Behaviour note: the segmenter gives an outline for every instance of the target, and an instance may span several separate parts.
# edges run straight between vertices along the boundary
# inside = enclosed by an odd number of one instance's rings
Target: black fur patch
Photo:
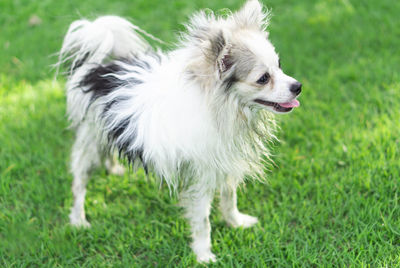
[[[133,141],[136,140],[137,136],[136,132],[130,133],[129,140],[123,141],[119,140],[120,137],[126,129],[130,123],[131,118],[128,117],[115,127],[109,130],[108,134],[108,138],[110,145],[110,147],[116,149],[118,152],[119,158],[125,158],[129,164],[133,165],[136,159],[140,160],[145,170],[146,174],[148,174],[148,170],[147,165],[143,157],[143,151],[144,151],[142,147],[140,147],[134,151],[127,149]]]
[[[115,76],[115,74],[122,74],[130,72],[116,62],[114,62],[107,64],[98,66],[89,71],[80,83],[80,87],[84,88],[84,92],[88,93],[92,92],[91,104],[99,98],[107,95],[120,88],[128,85],[131,87],[143,83],[143,81],[134,78],[130,78],[126,80],[122,80]],[[126,158],[130,164],[134,164],[135,159],[139,159],[142,163],[146,173],[148,173],[148,169],[143,157],[143,148],[138,148],[137,150],[133,151],[128,148],[136,138],[137,134],[135,132],[130,134],[130,139],[126,141],[120,141],[119,139],[131,122],[132,118],[128,117],[115,127],[109,130],[107,134],[110,149],[117,149],[120,158]],[[135,58],[133,59],[121,59],[119,61],[132,66],[135,66],[147,71],[151,71],[151,65],[146,61]],[[126,101],[126,98],[122,97],[106,103],[102,112],[103,116],[116,105],[120,102]],[[159,62],[161,59],[155,55],[155,57]]]
[[[87,53],[79,60],[73,65],[72,64],[70,72],[72,73],[74,72],[84,64],[89,56],[90,53],[89,52]]]
[[[236,82],[240,81],[239,80],[234,73],[233,74],[229,76],[229,77],[224,80],[225,92],[228,92]]]
[[[100,97],[105,96],[117,89],[125,85],[130,84],[140,84],[143,82],[135,79],[123,80],[119,79],[112,74],[116,74],[126,72],[121,66],[115,63],[111,63],[106,65],[101,65],[97,67],[92,69],[81,81],[80,86],[85,88],[84,93],[93,92],[91,100],[93,102]]]

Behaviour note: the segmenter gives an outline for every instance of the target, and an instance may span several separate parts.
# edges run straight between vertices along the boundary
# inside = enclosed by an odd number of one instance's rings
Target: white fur
[[[136,32],[139,28],[121,18],[112,16],[101,17],[93,22],[82,20],[72,23],[65,38],[60,55],[60,63],[70,62],[67,96],[68,115],[72,125],[76,130],[76,140],[72,150],[72,163],[74,204],[70,216],[71,224],[78,226],[89,226],[84,214],[84,200],[90,171],[104,163],[110,172],[122,174],[124,170],[109,157],[108,150],[123,143],[123,154],[138,155],[172,190],[177,190],[192,230],[192,248],[200,262],[216,261],[215,255],[211,251],[211,229],[209,219],[214,192],[218,190],[221,194],[220,208],[226,221],[234,227],[249,227],[257,223],[257,218],[240,213],[236,205],[236,189],[246,175],[255,178],[264,170],[265,159],[269,159],[269,154],[265,144],[274,139],[275,122],[272,114],[265,110],[272,109],[253,101],[258,97],[273,102],[287,102],[296,97],[288,90],[294,79],[284,74],[278,67],[278,57],[265,32],[269,13],[264,13],[259,1],[251,0],[239,11],[224,18],[202,12],[195,14],[187,26],[188,33],[183,34],[179,48],[168,53],[157,52],[147,53],[151,48]],[[82,85],[85,77],[97,67],[111,62],[123,70],[105,75],[125,83],[109,93],[97,98],[88,86]],[[263,86],[257,85],[256,81],[268,70],[274,82]],[[141,67],[118,59],[129,58],[145,62],[147,66]],[[232,75],[240,77],[231,88],[225,85]],[[123,131],[110,140],[109,135],[123,125]],[[251,59],[241,53],[244,48],[249,55],[254,55]],[[231,65],[228,60],[235,57],[238,61]],[[112,108],[105,109],[112,102]],[[129,82],[138,80],[142,83]]]

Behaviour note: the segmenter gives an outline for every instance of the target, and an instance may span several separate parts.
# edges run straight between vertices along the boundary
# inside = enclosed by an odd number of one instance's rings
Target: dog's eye
[[[265,73],[262,77],[259,78],[259,80],[257,80],[257,83],[263,85],[267,84],[269,82],[270,78],[270,77],[269,73]]]

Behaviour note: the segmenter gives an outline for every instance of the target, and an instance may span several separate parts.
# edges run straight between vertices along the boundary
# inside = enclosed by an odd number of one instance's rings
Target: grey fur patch
[[[229,58],[231,64],[235,66],[232,72],[229,76],[225,78],[223,83],[225,86],[225,91],[228,92],[233,87],[236,82],[245,80],[256,64],[257,60],[254,54],[249,50],[244,47],[237,47],[233,46],[230,51]]]

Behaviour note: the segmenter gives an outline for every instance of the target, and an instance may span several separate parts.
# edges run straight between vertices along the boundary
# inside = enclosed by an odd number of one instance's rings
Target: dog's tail
[[[162,41],[145,32],[135,25],[124,19],[116,16],[102,16],[92,22],[87,20],[77,20],[71,24],[65,37],[59,56],[59,60],[57,65],[57,73],[60,65],[67,65],[68,74],[71,75],[79,68],[85,64],[101,64],[113,59],[124,58],[147,51],[151,48],[149,44],[139,33],[143,34],[152,39],[161,42]]]

